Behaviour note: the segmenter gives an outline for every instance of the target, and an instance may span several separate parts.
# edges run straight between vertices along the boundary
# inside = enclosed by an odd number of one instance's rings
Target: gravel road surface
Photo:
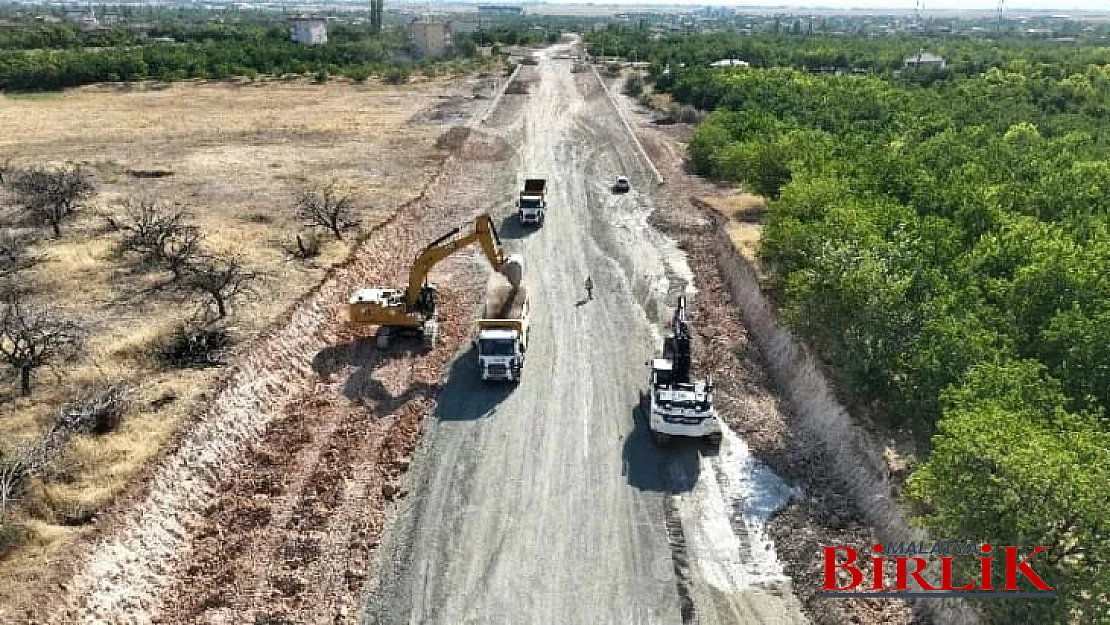
[[[658,201],[651,175],[593,73],[571,73],[572,62],[549,55],[537,67],[525,67],[520,76],[531,88],[514,120],[497,130],[514,148],[518,184],[526,177],[547,178],[549,212],[543,229],[520,229],[507,202],[498,213],[509,250],[524,254],[533,305],[533,326],[523,381],[517,386],[484,385],[478,378],[474,352],[464,351],[454,364],[405,481],[406,492],[386,530],[366,592],[362,617],[370,623],[591,623],[806,623],[763,527],[766,517],[795,493],[749,455],[745,443],[730,433],[719,451],[694,442],[656,450],[637,411],[647,376],[646,362],[660,346],[662,325],[679,293],[692,291],[689,269],[675,243],[648,225],[648,217]],[[611,195],[608,186],[619,173],[630,177],[634,191],[625,195]],[[595,299],[586,302],[583,283],[588,274],[594,279]]]

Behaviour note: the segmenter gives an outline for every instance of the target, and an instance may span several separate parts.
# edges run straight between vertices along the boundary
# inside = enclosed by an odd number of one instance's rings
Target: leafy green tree
[[[908,498],[918,507],[924,524],[939,535],[958,536],[997,546],[1046,546],[1050,549],[1034,558],[1034,568],[1059,595],[1057,600],[1012,600],[987,602],[983,607],[999,622],[1068,623],[1076,614],[1093,623],[1110,618],[1110,609],[1102,599],[1110,589],[1110,575],[1102,565],[1110,555],[1110,544],[1105,539],[1106,525],[1110,519],[1110,501],[1104,490],[1110,479],[1110,436],[1094,419],[1066,412],[1059,383],[1046,375],[1042,366],[1029,361],[997,365],[980,365],[972,370],[963,386],[946,394],[946,408],[930,459],[909,480]],[[978,562],[962,562],[964,578],[973,576]]]

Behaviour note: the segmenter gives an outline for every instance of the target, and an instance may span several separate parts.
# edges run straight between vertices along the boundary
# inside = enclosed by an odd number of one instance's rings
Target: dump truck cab
[[[521,224],[527,224],[542,225],[545,219],[546,205],[546,179],[525,179],[524,188],[520,193],[516,204]]]
[[[526,339],[519,331],[501,328],[480,329],[477,339],[477,346],[480,370],[483,381],[503,381],[520,382],[526,348]]]
[[[529,334],[529,318],[530,314],[528,294],[524,287],[495,287],[489,291],[484,317],[478,320],[478,331],[474,342],[482,381],[500,381],[519,382],[522,375]]]

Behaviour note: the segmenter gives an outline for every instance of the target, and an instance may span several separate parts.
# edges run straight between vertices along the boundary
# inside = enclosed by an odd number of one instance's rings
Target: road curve
[[[753,476],[729,476],[728,462],[747,451],[742,441],[729,436],[720,455],[692,443],[661,452],[653,447],[636,413],[649,359],[659,345],[658,327],[679,292],[690,289],[689,269],[680,250],[646,223],[656,201],[652,177],[592,73],[572,73],[570,60],[547,59],[521,72],[532,88],[515,118],[495,130],[515,147],[518,181],[535,176],[549,179],[549,211],[545,226],[537,231],[522,231],[510,217],[510,205],[495,206],[509,249],[524,254],[535,314],[524,378],[519,387],[484,385],[477,377],[474,353],[466,351],[455,361],[406,480],[406,492],[383,538],[363,607],[363,620],[372,623],[522,623],[800,623],[806,620],[755,524],[743,521],[775,497],[788,495],[772,475],[762,503],[730,497],[731,488]],[[607,185],[620,172],[631,177],[633,193],[611,196]],[[594,301],[583,302],[586,275],[597,285]]]

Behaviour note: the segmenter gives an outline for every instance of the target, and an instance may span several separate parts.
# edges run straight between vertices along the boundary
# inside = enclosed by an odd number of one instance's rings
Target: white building
[[[327,29],[325,20],[316,18],[296,18],[292,20],[291,33],[291,40],[298,43],[314,45],[323,44],[327,42]]]
[[[738,59],[722,59],[710,64],[711,67],[748,67],[751,63]]]
[[[432,58],[444,55],[450,43],[450,30],[448,22],[438,21],[424,21],[418,20],[411,23],[411,34],[413,41],[421,56]]]
[[[918,54],[904,59],[904,69],[932,69],[943,70],[946,66],[946,62],[944,58],[921,50]]]

